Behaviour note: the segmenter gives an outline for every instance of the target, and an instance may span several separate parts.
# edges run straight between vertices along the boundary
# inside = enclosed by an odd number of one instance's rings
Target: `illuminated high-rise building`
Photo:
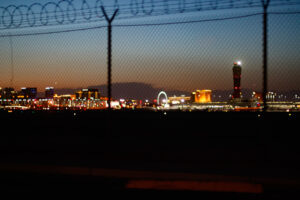
[[[268,92],[266,96],[267,101],[274,102],[276,98],[277,94],[273,92]]]
[[[76,99],[90,100],[91,99],[99,99],[100,97],[100,95],[98,89],[82,89],[81,91],[77,92],[76,92],[75,96],[76,94]]]
[[[22,96],[26,99],[36,99],[37,95],[37,88],[30,88],[22,87],[21,90],[21,92],[20,92]]]
[[[17,92],[13,90],[15,89],[13,88],[7,87],[9,88],[6,88],[2,89],[1,94],[1,98],[4,99],[16,99],[17,97]]]
[[[237,99],[241,98],[241,73],[242,69],[241,68],[241,62],[239,61],[237,62],[235,62],[233,68],[233,75],[234,91],[232,97],[233,99]]]
[[[52,87],[46,87],[45,90],[45,98],[49,99],[53,99],[54,93],[54,88]]]
[[[192,93],[191,101],[197,103],[210,103],[211,101],[211,95],[212,91],[210,90],[195,90],[197,91],[193,92]]]

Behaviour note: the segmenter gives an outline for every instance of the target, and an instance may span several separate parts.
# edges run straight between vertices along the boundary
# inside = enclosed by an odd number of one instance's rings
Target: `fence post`
[[[268,83],[268,66],[267,68],[268,62],[268,15],[267,11],[270,1],[271,0],[261,0],[263,8],[263,103],[264,107],[263,108],[263,112],[266,112],[268,107],[267,105],[267,101]]]
[[[102,11],[108,24],[108,48],[107,46],[108,50],[107,62],[108,66],[108,81],[107,85],[108,95],[108,109],[111,110],[111,76],[112,76],[111,71],[112,66],[111,68],[112,61],[111,63],[112,55],[112,22],[114,19],[118,11],[118,9],[115,10],[111,18],[109,18],[103,6],[101,6]]]

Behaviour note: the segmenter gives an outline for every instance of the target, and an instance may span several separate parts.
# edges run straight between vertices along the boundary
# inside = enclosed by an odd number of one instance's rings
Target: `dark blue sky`
[[[155,87],[188,91],[192,91],[196,89],[232,89],[232,65],[234,61],[241,60],[243,64],[242,79],[242,87],[261,91],[262,55],[262,15],[256,15],[240,19],[171,25],[130,27],[121,27],[117,25],[179,22],[242,16],[261,12],[261,8],[242,8],[213,11],[203,11],[125,19],[116,19],[113,31],[113,82],[142,82],[151,84]],[[53,86],[57,88],[75,87],[77,88],[105,84],[107,80],[106,69],[107,32],[105,27],[91,30],[63,33],[13,37],[14,87],[18,89],[23,86],[36,86],[40,90],[47,86]],[[299,55],[300,41],[300,14],[279,15],[271,14],[269,20],[269,82],[270,90],[300,89],[300,59]],[[0,87],[10,86],[11,68],[9,37],[0,37]],[[0,34],[21,34],[82,28],[105,25],[105,22],[78,24],[1,30]],[[295,11],[300,11],[300,6],[278,7],[270,8],[270,12]],[[35,1],[1,1],[0,6],[4,7],[10,4],[18,5],[23,4],[29,5]],[[79,0],[74,0],[76,6],[80,8]]]

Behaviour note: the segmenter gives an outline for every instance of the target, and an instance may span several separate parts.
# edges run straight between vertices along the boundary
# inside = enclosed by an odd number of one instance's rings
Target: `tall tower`
[[[233,75],[234,91],[232,97],[233,99],[237,99],[241,97],[241,69],[242,71],[241,66],[241,62],[239,61],[237,62],[235,62],[233,68]]]

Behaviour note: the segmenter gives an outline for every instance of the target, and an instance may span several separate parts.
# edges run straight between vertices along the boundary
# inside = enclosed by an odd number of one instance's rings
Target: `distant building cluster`
[[[209,89],[198,89],[192,92],[190,96],[180,95],[182,96],[167,96],[166,92],[161,91],[155,99],[151,100],[119,99],[120,100],[111,99],[111,107],[115,109],[155,108],[172,109],[196,109],[237,110],[255,110],[260,109],[263,103],[262,93],[254,91],[250,99],[244,99],[241,90],[241,77],[242,73],[241,62],[235,62],[232,69],[233,73],[233,93],[228,98],[229,100],[225,102],[211,100],[213,91]],[[23,87],[18,91],[11,87],[1,88],[0,86],[0,108],[21,109],[38,109],[42,110],[63,109],[106,109],[108,106],[108,98],[101,95],[98,89],[93,88],[83,89],[78,91],[73,94],[63,94],[61,95],[55,94],[55,87],[45,87],[44,96],[38,98],[37,88],[33,87]],[[279,109],[300,109],[300,96],[296,94],[294,102],[286,102],[286,96],[278,95],[273,92],[268,92],[266,98],[270,108]]]
[[[2,89],[1,87],[0,90],[0,98],[2,99],[6,99],[8,100],[13,99],[11,100],[20,99],[36,99],[37,95],[37,88],[30,88],[22,87],[20,91],[15,91],[14,88],[9,87]]]
[[[22,87],[19,91],[15,91],[14,88],[0,88],[0,106],[8,108],[19,109],[36,109],[41,110],[64,109],[84,109],[82,110],[91,109],[104,109],[108,107],[108,98],[100,95],[99,90],[91,88],[78,91],[74,94],[63,94],[61,95],[55,94],[55,87],[46,87],[44,97],[37,98],[37,88],[30,88]],[[135,100],[131,99],[129,100],[122,99],[118,100],[112,100],[111,103],[112,107],[117,109],[120,108],[137,108],[143,106],[142,101]],[[146,101],[143,105],[147,105]],[[150,102],[148,104],[150,107]]]

